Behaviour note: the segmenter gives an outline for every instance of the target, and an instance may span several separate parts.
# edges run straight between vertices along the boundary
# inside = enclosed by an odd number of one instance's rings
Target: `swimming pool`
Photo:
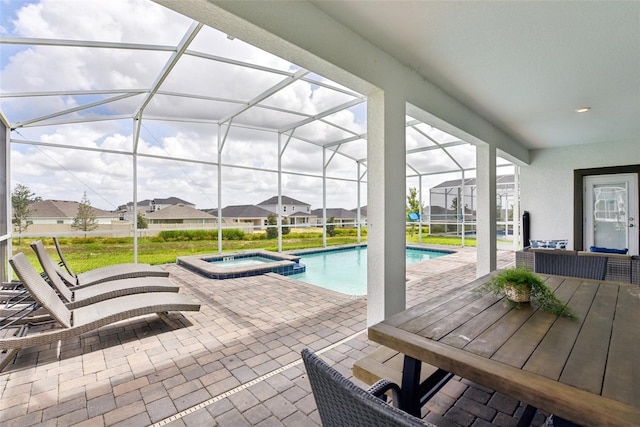
[[[339,292],[350,295],[367,295],[367,250],[366,246],[334,250],[325,250],[314,252],[297,253],[301,257],[300,262],[306,265],[306,271],[303,273],[290,275],[291,278]],[[442,251],[419,248],[407,247],[406,254],[406,263],[411,264],[454,253],[449,251]]]

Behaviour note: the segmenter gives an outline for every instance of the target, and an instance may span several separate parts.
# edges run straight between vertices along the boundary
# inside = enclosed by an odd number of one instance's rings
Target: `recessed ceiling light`
[[[574,110],[578,113],[583,113],[587,112],[591,110],[591,107],[581,107]]]

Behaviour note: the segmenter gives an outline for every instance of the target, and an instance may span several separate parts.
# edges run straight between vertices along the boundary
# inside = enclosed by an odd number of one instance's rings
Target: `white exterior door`
[[[584,180],[584,236],[585,250],[592,246],[620,249],[629,249],[629,254],[638,255],[639,248],[638,219],[638,174],[617,174],[612,175],[586,176]]]

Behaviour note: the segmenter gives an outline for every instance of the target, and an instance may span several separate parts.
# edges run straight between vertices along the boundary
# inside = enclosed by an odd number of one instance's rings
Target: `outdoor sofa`
[[[516,252],[516,267],[524,267],[534,272],[586,278],[624,283],[640,284],[640,257],[620,254],[597,252],[552,249],[526,248]],[[603,266],[602,277],[593,277],[585,274],[589,268]],[[535,254],[541,254],[537,258]]]

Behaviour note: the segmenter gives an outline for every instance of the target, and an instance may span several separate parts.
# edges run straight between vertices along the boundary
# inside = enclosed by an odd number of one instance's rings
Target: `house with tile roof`
[[[315,216],[311,214],[311,204],[297,200],[285,195],[281,196],[282,207],[280,211],[281,215],[287,217],[291,225],[310,224],[315,224]],[[274,196],[259,203],[258,206],[271,212],[277,214],[279,213],[278,206],[278,196]]]
[[[357,222],[357,210],[349,210],[342,208],[327,208],[326,213],[327,223],[332,216],[335,224],[341,227],[349,226],[354,227]],[[323,222],[323,209],[319,209],[314,209],[311,213],[317,217],[316,223],[321,226]],[[361,220],[364,219],[361,212]]]
[[[267,217],[274,213],[259,206],[251,205],[231,205],[222,209],[222,220],[225,225],[234,224],[249,226],[252,229],[263,229],[267,224]],[[217,216],[218,214],[217,210],[211,213]]]
[[[249,226],[252,230],[257,229],[265,229],[268,224],[268,217],[273,214],[277,214],[277,195],[256,205],[231,205],[223,208],[221,214],[223,224],[227,225],[234,224]],[[296,200],[286,196],[282,196],[283,207],[282,214],[287,220],[290,225],[298,225],[305,224],[315,226],[316,219],[314,215],[310,214],[310,205]],[[218,209],[210,209],[206,211],[217,218],[218,215]]]
[[[164,209],[171,206],[180,205],[187,206],[195,209],[195,204],[185,201],[177,197],[172,196],[167,198],[157,198],[150,200],[148,205],[149,207],[149,211],[154,212]]]
[[[148,218],[150,213],[157,212],[166,208],[177,205],[187,206],[195,209],[196,205],[177,197],[172,196],[167,198],[158,198],[141,200],[137,202],[137,212],[142,215]],[[118,211],[122,220],[133,221],[135,216],[133,213],[134,206],[133,202],[128,202],[127,204],[119,206]],[[183,218],[188,220],[191,218]]]
[[[282,204],[282,208],[280,213],[285,216],[289,216],[297,212],[310,213],[311,209],[311,205],[305,202],[302,202],[287,196],[283,195],[281,197]],[[259,203],[257,206],[277,214],[279,213],[278,208],[278,196],[274,196],[270,198]]]
[[[51,234],[69,233],[75,231],[70,227],[78,213],[79,202],[59,200],[44,200],[30,204],[30,217],[28,221],[29,225],[25,234],[43,236]],[[116,232],[124,232],[128,233],[130,228],[130,223],[125,221],[121,221],[119,213],[103,210],[98,208],[92,207],[92,211],[96,219],[98,226],[97,231],[108,231],[112,234]]]
[[[59,200],[42,200],[44,201],[35,202],[29,205],[30,211],[30,221],[34,224],[72,224],[74,219],[78,213],[79,202]],[[110,224],[114,221],[119,221],[119,216],[117,212],[112,212],[92,207],[92,210],[98,224]]]
[[[192,206],[181,204],[177,204],[173,205],[170,205],[159,210],[151,212],[147,212],[145,215],[150,225],[175,224],[195,225],[216,224],[217,222],[217,218],[209,213],[196,209]]]
[[[154,212],[173,205],[178,205],[180,204],[194,208],[197,205],[184,200],[177,197],[172,196],[167,198],[160,198],[148,199],[142,200],[137,202],[138,211],[145,211]],[[125,205],[122,205],[117,208],[121,211],[125,211],[125,210],[129,212],[133,211],[133,202],[129,202]]]

